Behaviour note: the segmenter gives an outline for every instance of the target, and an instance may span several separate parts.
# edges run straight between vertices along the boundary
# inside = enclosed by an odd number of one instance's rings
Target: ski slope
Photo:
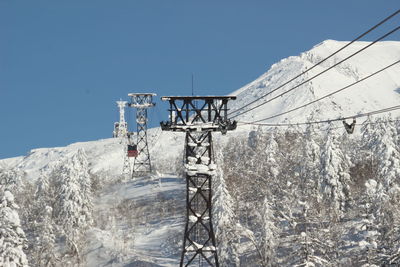
[[[185,182],[182,177],[169,176],[155,176],[138,178],[134,180],[117,184],[105,189],[96,200],[94,214],[97,219],[97,225],[91,229],[88,235],[90,242],[86,252],[87,266],[179,266],[180,248],[179,244],[184,226],[185,204]]]

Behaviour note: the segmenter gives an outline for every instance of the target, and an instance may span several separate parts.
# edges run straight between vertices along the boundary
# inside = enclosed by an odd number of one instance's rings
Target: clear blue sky
[[[326,39],[350,40],[393,12],[400,8],[400,0],[337,0],[333,1],[309,0],[298,1],[280,0],[184,0],[180,1],[168,0],[92,0],[44,1],[0,0],[0,158],[4,158],[27,154],[32,148],[62,146],[79,141],[87,141],[110,137],[113,129],[113,124],[118,118],[116,99],[126,99],[129,92],[154,92],[160,95],[191,95],[191,73],[195,74],[195,95],[225,95],[243,86],[268,70],[272,64],[283,58],[299,54]],[[157,96],[158,108],[151,113],[151,125],[155,127],[161,119],[166,118],[166,109]],[[393,20],[363,40],[370,40],[400,24],[400,15]],[[398,32],[389,39],[400,40]]]

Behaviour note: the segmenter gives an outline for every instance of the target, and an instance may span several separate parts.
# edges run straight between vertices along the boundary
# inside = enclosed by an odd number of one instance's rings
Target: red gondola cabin
[[[128,157],[136,157],[138,156],[137,145],[128,145]]]

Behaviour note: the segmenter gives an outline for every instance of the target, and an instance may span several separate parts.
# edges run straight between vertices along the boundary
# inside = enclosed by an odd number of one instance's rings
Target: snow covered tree
[[[266,267],[269,266],[276,266],[276,258],[275,251],[278,241],[277,242],[278,236],[278,229],[275,225],[275,218],[271,204],[267,197],[264,200],[261,211],[261,219],[262,223],[260,239],[259,246],[258,250],[259,250],[262,266]]]
[[[10,191],[0,188],[0,266],[9,267],[28,266],[27,258],[23,250],[25,248],[26,244],[25,234],[21,227],[19,217],[17,211],[19,207],[15,204],[14,197]]]
[[[306,130],[304,134],[303,145],[302,152],[303,150],[303,158],[306,172],[315,172],[315,168],[317,170],[320,163],[320,153],[321,153],[319,144],[318,143],[318,139],[320,138],[319,134],[315,131],[312,125],[309,125]],[[319,174],[315,173],[312,173],[312,176],[316,176]]]
[[[369,266],[372,264],[378,263],[379,259],[379,255],[378,250],[380,246],[380,230],[381,226],[380,217],[385,216],[382,213],[382,208],[380,199],[387,198],[382,185],[371,179],[365,183],[366,190],[358,204],[360,211],[360,218],[354,224],[355,229],[352,231],[359,237],[358,246],[354,248],[356,256],[356,262]]]
[[[223,164],[222,164],[224,176],[226,184],[229,189],[232,196],[235,200],[236,203],[242,203],[252,197],[247,194],[251,190],[249,188],[253,187],[252,180],[247,178],[253,174],[253,170],[251,161],[253,157],[253,152],[249,148],[245,139],[243,138],[237,139],[233,138],[229,140],[229,141],[227,146],[222,150],[223,154]]]
[[[398,238],[399,230],[395,222],[398,221],[399,214],[398,203],[400,191],[400,158],[397,127],[390,116],[373,120],[368,120],[364,125],[362,129],[362,141],[364,148],[370,151],[371,156],[376,164],[377,170],[374,177],[367,183],[366,198],[370,201],[365,201],[368,205],[370,210],[368,218],[371,223],[371,227],[377,233],[364,242],[368,245],[369,256],[368,259],[373,259],[373,263],[381,264],[391,262],[399,262],[396,258],[400,246]],[[371,191],[373,189],[373,197]]]
[[[65,236],[67,245],[72,256],[76,256],[79,261],[80,257],[80,250],[84,242],[84,234],[86,230],[92,223],[92,197],[90,185],[90,176],[88,170],[88,163],[84,151],[79,149],[72,157],[68,158],[53,171],[53,176],[56,181],[57,186],[56,193],[56,200],[54,214],[55,214],[56,222],[60,225]]]
[[[321,150],[319,143],[320,136],[314,129],[312,125],[309,125],[306,130],[304,136],[302,144],[302,150],[300,168],[300,177],[301,181],[300,188],[304,193],[303,195],[304,201],[319,203],[321,203],[322,197],[319,190],[321,181],[319,175],[320,166]],[[321,207],[315,207],[319,210]]]
[[[382,222],[383,226],[381,229],[381,256],[387,256],[383,258],[385,263],[391,266],[400,266],[400,208],[398,204],[400,201],[400,192],[398,191],[392,190],[389,194],[387,202],[383,205],[382,210],[383,218]]]
[[[57,256],[55,251],[56,247],[55,240],[55,230],[54,223],[52,217],[52,208],[49,206],[45,206],[41,213],[41,219],[36,222],[35,231],[36,235],[37,235],[34,246],[34,256],[35,262],[38,266],[49,267],[56,266],[57,260]]]
[[[6,169],[0,170],[0,185],[4,187],[2,188],[11,192],[14,194],[18,193],[18,192],[22,191],[23,185],[23,178],[26,174],[21,170],[17,168],[13,168],[15,169]]]
[[[321,157],[321,176],[322,180],[321,185],[321,189],[325,203],[329,204],[335,213],[336,218],[340,218],[345,210],[347,201],[349,200],[349,196],[350,180],[349,169],[351,165],[350,160],[346,155],[344,155],[340,148],[340,139],[334,131],[329,131],[326,137],[326,141],[322,148]]]
[[[286,257],[282,259],[281,265],[286,266],[337,266],[333,264],[327,264],[333,262],[336,258],[329,252],[331,252],[334,239],[330,232],[329,226],[331,226],[325,217],[323,213],[316,211],[315,206],[317,203],[306,199],[302,201],[299,200],[293,208],[297,211],[291,218],[292,222],[289,229],[286,233],[287,237],[281,241],[281,249],[283,248],[288,250]]]
[[[223,171],[221,167],[222,159],[222,153],[220,152],[216,156],[217,170],[217,174],[213,178],[214,182],[213,210],[213,217],[215,225],[215,232],[217,243],[219,261],[221,266],[240,266],[240,263],[237,250],[239,237],[236,227],[236,220],[234,212],[234,202],[227,188],[224,178]]]
[[[50,206],[51,207],[55,205],[55,188],[53,181],[50,180],[49,174],[49,170],[41,169],[40,174],[35,184],[34,201],[33,209],[36,216],[35,220],[39,218],[41,218],[42,214],[41,214],[43,210],[44,210],[46,206]]]
[[[54,204],[54,188],[51,187],[50,181],[46,171],[42,169],[38,179],[36,182],[36,188],[34,196],[35,201],[33,207],[33,216],[31,229],[33,233],[32,242],[30,252],[31,262],[37,265],[46,267],[55,266],[57,261],[55,238],[56,238],[56,226],[53,217],[53,211],[52,207]]]
[[[278,230],[274,223],[276,221],[273,210],[274,202],[268,199],[273,199],[279,188],[278,176],[280,172],[280,167],[278,162],[279,158],[278,154],[279,148],[275,136],[278,130],[274,129],[264,133],[260,127],[258,130],[258,135],[257,146],[254,148],[255,154],[256,165],[254,170],[257,176],[251,178],[258,182],[258,185],[255,189],[262,197],[255,206],[254,212],[256,221],[255,222],[256,227],[253,229],[254,233],[254,240],[252,240],[256,249],[262,266],[272,266],[276,263],[275,258],[275,250],[277,243],[276,241]]]
[[[18,167],[10,169],[5,169],[2,171],[0,171],[0,187],[3,187],[3,190],[7,190],[11,192],[15,198],[17,203],[20,208],[18,212],[19,215],[24,228],[30,225],[32,211],[31,206],[32,206],[31,197],[33,193],[33,188],[32,184],[27,181],[26,177],[26,173]]]
[[[395,180],[398,184],[400,181],[400,153],[397,144],[397,131],[391,117],[379,118],[372,123],[366,124],[362,129],[362,141],[365,146],[370,149],[372,153],[378,161],[379,177],[376,177],[377,181],[382,183],[385,189],[388,191],[392,190]]]
[[[276,250],[279,239],[278,233],[279,231],[275,224],[276,220],[273,209],[270,202],[265,198],[259,210],[255,211],[258,222],[256,223],[260,226],[259,229],[252,231],[241,226],[240,234],[249,239],[251,243],[254,247],[256,251],[257,256],[257,260],[254,262],[259,266],[267,267],[272,266],[276,266],[277,263]]]
[[[299,251],[300,257],[296,259],[297,260],[291,264],[296,267],[306,267],[325,266],[329,266],[329,261],[318,254],[318,250],[320,250],[320,247],[324,247],[324,244],[318,240],[312,237],[306,232],[301,232],[299,237],[301,246]]]
[[[276,239],[275,266],[339,266],[343,265],[356,266],[396,266],[400,260],[400,210],[397,206],[400,199],[400,177],[397,173],[400,169],[397,165],[399,150],[397,128],[387,119],[368,120],[362,130],[362,139],[357,135],[341,134],[333,129],[326,135],[317,134],[310,126],[304,134],[290,128],[287,132],[272,132],[258,129],[245,137],[237,137],[231,140],[224,151],[224,168],[227,187],[233,198],[237,219],[243,227],[243,236],[240,246],[241,256],[241,264],[252,266],[265,264],[260,261],[260,250],[249,250],[248,242],[260,247],[263,227],[261,218],[263,202],[266,197],[274,211],[271,221],[275,221],[280,234]]]
[[[36,182],[35,199],[35,200],[41,204],[46,203],[50,203],[50,202],[52,198],[53,197],[51,193],[50,182],[48,174],[43,170],[41,170],[40,174]]]
[[[92,199],[93,201],[92,181],[91,176],[89,172],[89,165],[86,154],[83,149],[79,149],[76,155],[77,161],[80,165],[80,170],[78,178],[82,193],[84,197],[82,203],[82,212],[85,216],[84,220],[86,225],[85,227],[92,225],[93,221],[92,214],[93,206]]]
[[[269,129],[268,131],[264,131],[259,127],[252,143],[254,147],[250,146],[252,149],[252,164],[248,178],[252,178],[244,180],[248,183],[254,183],[252,194],[258,197],[258,200],[263,201],[266,194],[272,195],[273,191],[278,190],[277,180],[281,167],[278,162],[279,160],[279,149],[276,137],[277,129]]]
[[[262,151],[260,151],[261,155],[257,153],[258,157],[256,158],[261,158],[264,162],[262,163],[265,168],[265,173],[264,173],[267,183],[275,182],[276,178],[277,178],[280,171],[280,167],[278,163],[278,157],[277,155],[279,150],[278,145],[278,144],[275,139],[275,131],[271,131],[271,132],[265,141],[266,142],[265,146],[262,146]]]

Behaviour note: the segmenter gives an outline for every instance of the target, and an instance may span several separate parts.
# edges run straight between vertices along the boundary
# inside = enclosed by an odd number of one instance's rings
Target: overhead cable
[[[381,121],[369,122],[364,121],[363,123],[358,123],[354,125],[358,126],[373,125],[379,124],[392,123],[396,123],[400,122],[400,119],[395,119],[393,120],[385,120]],[[330,127],[322,129],[320,128],[313,128],[312,132],[327,132],[333,130],[344,129],[344,127],[342,126],[338,126],[336,127]],[[304,135],[308,133],[306,132],[296,132],[296,134],[302,134]],[[238,127],[244,126],[246,125],[238,125]],[[298,125],[294,124],[290,126],[296,126]],[[269,126],[272,127],[276,127],[274,126]]]
[[[288,81],[274,89],[268,94],[270,94],[286,85],[294,80],[298,78],[306,73],[335,55],[363,37],[383,24],[395,16],[400,13],[400,9],[398,10],[381,21],[354,39],[350,42],[334,52],[332,54],[318,62],[310,68],[302,72]],[[252,104],[259,100],[255,100],[238,109],[231,112],[232,113],[236,112],[241,109],[247,106]],[[259,99],[263,98],[264,96],[261,97],[257,99]]]
[[[232,116],[229,118],[234,118],[236,117],[244,114],[259,107],[268,103],[288,93],[296,89],[319,76],[333,68],[347,60],[363,51],[376,43],[381,40],[392,34],[398,30],[400,29],[400,26],[399,26],[382,36],[377,39],[366,46],[336,63],[330,67],[320,72],[308,79],[307,79],[299,84],[280,94],[270,99],[250,108],[242,112]],[[270,94],[272,92],[269,92],[263,96],[259,98],[259,99],[264,97]]]
[[[372,77],[393,66],[399,63],[400,63],[400,60],[397,60],[397,61],[373,73],[366,76],[361,79],[346,86],[340,89],[330,93],[324,96],[305,104],[287,111],[276,114],[272,116],[261,119],[255,121],[253,122],[258,122],[267,120],[284,115],[300,109],[312,104],[313,104],[326,98],[345,90],[355,85]]]
[[[328,123],[337,121],[341,121],[349,119],[357,118],[375,115],[392,111],[400,109],[400,105],[395,105],[397,106],[394,106],[378,110],[365,113],[361,113],[350,116],[337,118],[335,119],[331,119],[316,121],[305,122],[295,123],[266,123],[248,122],[244,122],[238,121],[238,124],[247,125],[252,125],[267,126],[271,127],[286,126],[295,126],[306,125],[317,124]]]
[[[398,30],[399,30],[400,26],[396,28],[377,39],[365,47],[361,49],[342,60],[336,63],[330,67],[323,71],[302,82],[294,87],[283,93],[267,101],[235,115],[229,117],[233,118],[248,112],[277,98],[293,90],[310,81],[345,61],[359,53],[381,40],[392,34]],[[400,11],[400,9],[380,23],[376,25],[372,28],[352,41],[335,52],[326,58],[320,61],[314,65],[310,68],[303,72],[281,85],[269,92],[245,105],[234,110],[230,114],[235,113],[256,102],[269,95],[291,82],[322,63],[348,46],[377,27],[390,18],[398,14]]]

